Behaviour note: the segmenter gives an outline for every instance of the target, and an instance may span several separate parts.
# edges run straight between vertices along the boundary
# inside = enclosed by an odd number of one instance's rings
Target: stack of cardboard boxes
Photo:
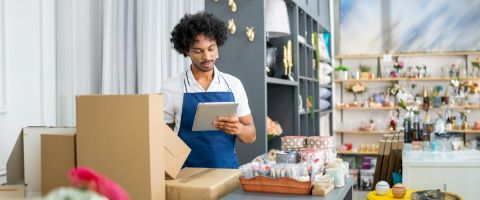
[[[223,169],[181,168],[190,151],[187,145],[179,138],[171,130],[163,121],[163,99],[161,95],[98,95],[94,96],[77,96],[77,125],[76,134],[67,132],[52,134],[42,134],[41,139],[41,167],[37,167],[41,170],[41,182],[40,186],[43,196],[55,188],[69,185],[67,171],[76,166],[83,166],[91,168],[108,177],[124,188],[132,199],[217,199],[239,188],[240,184],[238,179],[241,171],[234,169]],[[19,181],[16,183],[28,183],[27,191],[30,187],[30,183],[24,178],[24,182]],[[22,161],[18,161],[20,166]],[[11,173],[7,169],[7,174]]]

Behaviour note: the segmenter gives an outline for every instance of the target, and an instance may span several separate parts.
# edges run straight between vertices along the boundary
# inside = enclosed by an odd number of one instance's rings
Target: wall
[[[5,44],[0,46],[1,52],[4,52],[3,63],[6,70],[6,99],[7,101],[6,112],[0,114],[0,169],[4,166],[9,154],[18,135],[22,127],[30,125],[55,125],[56,122],[55,117],[55,88],[56,82],[54,74],[55,68],[55,44],[54,11],[55,7],[54,0],[44,0],[40,1],[32,0],[1,0],[0,3],[0,21],[3,17],[3,23],[0,23],[0,30],[3,30],[4,40]],[[0,62],[0,70],[2,63]]]

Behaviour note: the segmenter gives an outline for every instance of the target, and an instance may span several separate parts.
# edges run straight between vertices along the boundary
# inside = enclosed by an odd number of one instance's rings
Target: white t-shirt
[[[190,68],[190,67],[178,76],[168,80],[163,85],[162,91],[164,98],[164,119],[165,123],[175,123],[174,133],[178,133],[181,121],[183,101],[183,97],[185,90],[185,84],[187,89],[188,93],[205,92],[229,92],[229,86],[235,98],[235,102],[239,104],[237,111],[237,116],[242,117],[250,114],[251,112],[248,103],[248,99],[241,81],[237,78],[231,75],[221,72],[214,66],[214,76],[209,88],[205,91],[203,87],[196,81]],[[186,79],[184,84],[185,77]]]

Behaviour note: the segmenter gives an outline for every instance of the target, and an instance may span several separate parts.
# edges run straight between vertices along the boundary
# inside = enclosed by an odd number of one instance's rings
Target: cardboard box
[[[172,200],[187,200],[194,199],[198,200],[209,199],[218,199],[240,188],[240,184],[239,177],[242,173],[237,169],[219,169],[197,168],[183,168],[175,180],[166,180],[166,187],[167,199]]]
[[[164,149],[165,163],[165,175],[167,179],[172,179],[176,178],[179,173],[191,150],[168,126],[162,122],[163,127],[162,128],[162,132],[164,133],[165,145]]]
[[[163,121],[163,95],[99,95],[95,96],[77,96],[77,166],[87,166],[105,175],[123,187],[129,194],[131,199],[165,199],[165,172],[171,177],[176,177],[175,171],[181,168],[190,150],[183,142],[172,133],[170,129]]]
[[[76,166],[75,151],[75,133],[52,133],[48,134],[41,134],[41,178],[42,194],[43,196],[47,194],[52,190],[58,187],[66,187],[70,186],[70,182],[68,178],[68,172]]]
[[[18,184],[25,184],[27,185],[26,189],[27,197],[35,196],[39,196],[41,192],[41,134],[48,133],[73,133],[77,130],[75,128],[61,127],[44,127],[40,126],[38,127],[32,126],[23,128],[7,161],[7,184],[11,185]]]
[[[20,184],[16,185],[0,185],[0,199],[21,199],[25,198],[25,193],[26,195],[25,189],[25,185],[23,184]]]

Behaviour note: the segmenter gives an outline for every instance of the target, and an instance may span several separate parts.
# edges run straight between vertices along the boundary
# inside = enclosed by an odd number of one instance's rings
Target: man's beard
[[[208,72],[213,70],[213,67],[203,67],[202,65],[203,63],[212,62],[212,64],[214,67],[215,61],[216,60],[209,60],[211,61],[202,62],[198,64],[194,62],[192,62],[192,63],[196,69],[200,70],[202,72]]]

